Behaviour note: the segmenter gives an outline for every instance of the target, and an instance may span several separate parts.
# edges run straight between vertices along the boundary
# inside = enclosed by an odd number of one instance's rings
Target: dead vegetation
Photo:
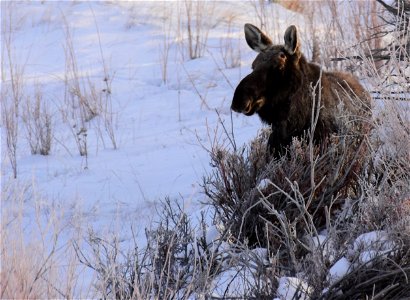
[[[283,212],[287,219],[296,225],[297,230],[304,226],[303,221],[300,217],[300,204],[311,214],[315,221],[315,226],[322,227],[326,224],[326,213],[341,207],[346,198],[360,198],[358,165],[366,165],[367,157],[363,157],[346,139],[336,138],[330,142],[326,150],[321,153],[320,147],[315,146],[310,150],[308,141],[295,139],[285,155],[279,159],[273,159],[268,152],[266,144],[266,130],[247,147],[231,152],[221,148],[211,155],[214,172],[204,182],[205,192],[218,214],[220,219],[229,230],[235,240],[242,242],[246,241],[252,245],[265,246],[266,228],[266,220],[278,222],[271,214],[270,208]],[[291,201],[295,195],[298,201]]]

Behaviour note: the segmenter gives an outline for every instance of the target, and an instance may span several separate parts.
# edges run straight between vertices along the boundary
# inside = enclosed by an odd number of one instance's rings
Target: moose
[[[312,137],[315,143],[319,143],[333,133],[346,132],[346,127],[351,134],[363,135],[365,126],[370,115],[370,96],[353,75],[346,73],[324,71],[319,65],[307,61],[301,50],[301,44],[296,26],[292,25],[287,28],[284,35],[284,45],[274,45],[269,37],[253,24],[245,24],[244,29],[247,44],[258,54],[252,64],[252,72],[241,81],[235,90],[231,106],[233,111],[250,116],[257,113],[262,121],[270,125],[272,130],[268,142],[268,146],[271,153],[281,154],[286,147],[292,142],[292,138],[305,136],[309,129],[315,128]],[[313,123],[312,110],[320,112]],[[346,114],[350,115],[350,118],[345,118]]]

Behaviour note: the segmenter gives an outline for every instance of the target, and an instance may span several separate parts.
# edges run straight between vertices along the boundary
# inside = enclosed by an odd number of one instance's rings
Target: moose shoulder
[[[245,24],[245,37],[248,44],[252,49],[259,53],[252,64],[253,71],[240,82],[235,91],[231,107],[232,110],[249,116],[257,113],[263,121],[271,125],[272,131],[269,141],[269,146],[272,151],[279,151],[291,143],[293,137],[302,136],[312,123],[312,109],[320,98],[320,110],[313,138],[317,143],[332,133],[337,133],[348,127],[356,134],[363,134],[364,125],[370,114],[370,97],[355,77],[347,73],[322,71],[318,65],[308,62],[301,52],[300,42],[296,27],[292,25],[286,31],[284,37],[285,45],[274,45],[269,37],[254,25]],[[316,85],[320,79],[319,89],[314,93],[312,87]],[[343,117],[347,114],[355,117],[349,118],[354,124]]]

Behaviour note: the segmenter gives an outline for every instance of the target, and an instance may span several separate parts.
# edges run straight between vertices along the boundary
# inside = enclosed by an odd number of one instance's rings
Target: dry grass
[[[208,244],[206,237],[207,225],[203,218],[198,226],[194,228],[193,221],[182,209],[178,202],[167,199],[162,203],[159,213],[160,221],[150,229],[146,229],[146,236],[147,246],[141,247],[138,243],[138,238],[134,235],[130,245],[125,246],[120,242],[117,235],[106,234],[101,236],[92,231],[85,239],[92,251],[84,252],[79,246],[75,247],[79,260],[95,272],[98,280],[96,285],[103,298],[111,298],[144,299],[148,298],[159,299],[189,299],[194,294],[208,294],[211,283],[216,274],[220,273],[223,267],[222,262],[224,258],[218,250],[221,242],[217,241],[213,244]]]
[[[226,15],[225,20],[227,28],[226,33],[220,40],[220,48],[222,59],[224,63],[225,68],[235,68],[240,66],[241,62],[241,50],[239,41],[239,37],[233,31],[233,27],[236,17],[233,13]]]
[[[116,136],[118,118],[118,114],[114,111],[112,93],[112,83],[114,79],[114,74],[109,70],[104,53],[98,25],[91,6],[89,6],[94,17],[94,22],[98,40],[98,51],[101,61],[101,80],[99,81],[90,78],[78,65],[77,48],[75,47],[74,38],[68,21],[64,15],[62,15],[65,38],[64,48],[65,54],[64,95],[60,110],[63,121],[67,126],[73,137],[79,154],[85,158],[85,164],[84,168],[88,169],[89,139],[88,134],[95,129],[98,138],[102,140],[104,147],[107,147],[107,137],[114,150],[118,148],[118,142]]]
[[[212,25],[210,19],[206,16],[212,15],[215,9],[215,3],[213,2],[200,1],[184,0],[182,9],[186,18],[184,24],[186,29],[184,37],[187,41],[186,47],[188,50],[189,58],[193,59],[201,57],[205,52],[207,44],[208,36]]]
[[[32,154],[50,155],[50,154],[53,137],[53,123],[52,116],[50,109],[47,105],[48,101],[44,99],[43,91],[41,85],[36,85],[34,97],[27,97],[27,98],[22,109],[22,119],[26,129],[27,140],[28,140]]]
[[[13,172],[14,178],[17,178],[17,152],[19,132],[19,128],[20,106],[25,94],[24,85],[24,79],[25,61],[19,61],[15,55],[13,42],[15,29],[18,25],[12,22],[15,20],[13,12],[14,4],[9,2],[2,5],[1,36],[2,34],[1,53],[2,82],[1,91],[1,112],[2,122],[6,129],[5,140],[6,138],[6,149]]]
[[[369,54],[371,49],[380,48],[383,36],[376,32],[381,29],[383,22],[380,16],[383,16],[382,7],[374,1],[369,0],[363,1],[352,1],[348,3],[337,1],[311,1],[288,0],[276,2],[280,5],[290,10],[305,16],[307,23],[306,33],[309,37],[312,60],[328,68],[336,68],[353,71],[358,71],[358,65],[357,61],[343,60],[343,64],[338,58],[342,58],[356,56],[360,57],[363,53]],[[321,28],[322,32],[318,35],[317,28]]]
[[[63,298],[74,298],[80,295],[91,296],[91,286],[85,286],[81,279],[85,268],[80,265],[70,244],[81,236],[81,222],[74,220],[67,221],[64,208],[50,206],[37,192],[34,185],[25,185],[11,180],[2,183],[1,196],[2,200],[1,223],[1,248],[0,299],[40,299]],[[68,224],[76,224],[75,228],[67,228]]]

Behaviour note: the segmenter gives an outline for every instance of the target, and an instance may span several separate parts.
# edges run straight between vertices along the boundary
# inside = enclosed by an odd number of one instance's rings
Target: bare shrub
[[[74,46],[72,32],[69,24],[64,15],[63,14],[65,41],[64,47],[65,53],[65,101],[66,106],[74,110],[79,110],[79,116],[84,123],[91,120],[99,114],[99,108],[102,106],[97,102],[98,98],[89,96],[93,91],[87,92],[86,87],[87,87],[86,83],[82,79],[84,75],[80,73],[78,65],[77,55]]]
[[[274,28],[271,28],[271,20],[273,13],[274,7],[269,2],[262,0],[254,0],[250,2],[254,9],[256,15],[257,23],[262,30],[266,32],[275,32]]]
[[[193,293],[200,294],[205,294],[209,291],[211,281],[221,270],[221,262],[223,258],[219,253],[219,247],[222,242],[216,241],[211,243],[207,241],[206,236],[207,225],[203,216],[198,229],[193,228],[191,220],[176,202],[167,199],[163,203],[163,210],[159,213],[160,220],[154,228],[146,230],[146,238],[147,244],[144,248],[138,245],[138,239],[134,236],[130,247],[124,249],[116,235],[109,239],[100,237],[92,231],[87,239],[91,252],[85,252],[77,246],[76,251],[80,261],[97,273],[98,281],[97,286],[104,298],[126,298],[143,299],[151,297],[158,299],[188,299]]]
[[[2,118],[2,122],[5,128],[6,136],[5,134],[6,144],[6,149],[13,173],[13,177],[17,179],[17,154],[18,136],[19,128],[18,124],[19,116],[19,103],[20,99],[15,99],[10,95],[11,91],[7,89],[4,84],[1,90],[1,95],[2,99],[1,104]]]
[[[327,241],[323,245],[330,244],[334,250],[325,257],[317,251],[310,251],[303,259],[304,267],[308,274],[310,284],[315,287],[314,299],[323,299],[352,299],[367,297],[373,299],[402,299],[410,296],[409,280],[410,272],[410,254],[409,250],[410,236],[410,190],[409,164],[404,168],[396,169],[395,165],[385,165],[383,179],[376,178],[380,173],[372,168],[360,177],[361,198],[347,203],[336,217],[330,218],[327,228]],[[345,256],[349,262],[350,266],[346,274],[336,280],[329,280],[329,268],[339,258]],[[384,238],[377,238],[378,247],[372,246],[372,242],[366,242],[362,249],[356,249],[351,244],[357,244],[357,237],[363,234],[370,234],[383,230],[386,234]]]
[[[389,190],[393,189],[394,184],[399,183],[410,179],[404,174],[408,174],[410,170],[410,155],[408,150],[410,147],[410,112],[408,86],[409,78],[407,72],[410,68],[410,64],[408,59],[401,60],[407,51],[405,45],[399,43],[400,39],[396,39],[397,43],[389,46],[389,52],[385,48],[383,54],[386,59],[381,66],[377,66],[374,61],[379,59],[362,56],[363,65],[362,68],[369,76],[367,80],[373,91],[375,102],[375,120],[374,125],[375,129],[371,137],[372,141],[372,152],[374,166],[377,170],[377,174],[380,185]],[[403,34],[400,17],[397,24],[398,30],[397,35]],[[393,184],[391,188],[384,184]],[[407,35],[410,33],[409,29],[407,29]],[[396,35],[394,31],[392,35]]]
[[[264,240],[266,235],[264,219],[271,220],[272,216],[260,202],[261,198],[267,199],[276,209],[285,212],[289,220],[297,220],[300,212],[296,206],[287,200],[287,195],[292,194],[295,182],[300,193],[306,201],[306,206],[315,219],[318,226],[325,224],[324,207],[330,208],[339,206],[347,196],[357,196],[358,190],[358,185],[356,173],[358,164],[364,163],[365,157],[361,156],[355,147],[349,148],[351,141],[347,138],[334,138],[329,144],[325,151],[321,151],[317,146],[313,148],[313,162],[311,158],[309,143],[304,140],[294,140],[286,155],[280,159],[272,159],[267,149],[266,140],[269,132],[265,130],[248,146],[233,152],[229,152],[224,149],[217,149],[211,156],[214,172],[204,180],[205,191],[222,222],[230,231],[235,239],[243,242],[247,239],[250,244],[260,244],[266,246]]]
[[[118,146],[116,136],[116,127],[115,125],[116,121],[115,114],[113,109],[112,96],[112,83],[114,79],[114,74],[109,73],[109,68],[107,64],[102,45],[100,32],[98,24],[92,6],[90,6],[91,11],[93,15],[95,26],[97,32],[99,49],[102,67],[103,67],[103,86],[99,95],[95,95],[96,91],[94,87],[88,79],[89,87],[91,94],[90,98],[97,107],[97,109],[101,114],[104,121],[104,127],[110,141],[114,150],[116,150]]]
[[[85,157],[85,168],[88,168],[88,133],[91,126],[90,122],[96,119],[96,131],[105,146],[106,145],[105,138],[107,136],[114,150],[118,148],[118,143],[116,137],[116,129],[117,115],[113,108],[112,89],[112,83],[114,79],[114,75],[110,72],[106,60],[103,49],[98,25],[96,21],[92,7],[90,8],[93,15],[98,38],[98,43],[103,75],[100,84],[96,84],[91,78],[79,70],[76,51],[74,46],[72,32],[67,20],[63,15],[65,39],[65,62],[66,68],[64,76],[64,102],[61,108],[61,112],[63,120],[68,126],[74,138],[79,154]],[[104,130],[106,134],[103,134]]]
[[[381,0],[369,2],[371,6],[371,10],[367,9],[364,13],[369,15],[369,18],[363,20],[372,20],[363,26],[362,23],[362,9],[357,10],[359,13],[355,16],[356,20],[355,24],[361,25],[364,30],[356,30],[356,37],[360,43],[357,45],[363,49],[364,55],[333,58],[334,61],[343,60],[362,60],[363,57],[370,58],[377,66],[383,70],[384,62],[394,59],[399,61],[408,62],[410,53],[409,46],[410,3],[408,0],[398,0],[391,3]]]
[[[301,281],[298,290],[307,285],[305,296],[314,299],[343,299],[347,298],[402,299],[410,296],[409,282],[410,274],[410,256],[408,244],[410,240],[410,190],[409,137],[408,104],[391,93],[391,85],[387,88],[384,78],[376,71],[372,81],[380,87],[383,92],[377,94],[378,105],[374,124],[368,124],[375,129],[367,138],[357,140],[351,135],[332,136],[325,144],[318,147],[313,145],[308,137],[294,140],[283,157],[272,160],[265,145],[270,132],[263,131],[249,144],[239,149],[231,141],[232,151],[226,146],[213,145],[210,151],[213,172],[204,179],[204,189],[210,204],[216,212],[214,222],[218,225],[232,247],[267,247],[271,259],[267,268],[276,276],[297,276]],[[362,252],[352,251],[351,246],[361,234],[382,229],[388,233],[389,249],[382,252],[372,249]],[[329,279],[330,269],[338,258],[347,258],[350,266],[344,275],[336,281]],[[402,87],[403,73],[396,73],[396,89]],[[399,64],[393,59],[388,67],[394,70]],[[368,67],[376,70],[373,63],[365,61]],[[367,262],[363,257],[372,257]]]
[[[28,96],[23,108],[22,117],[26,130],[28,140],[32,154],[48,155],[50,153],[52,142],[52,133],[53,127],[52,120],[52,116],[47,105],[42,92],[41,87],[37,84],[33,98]]]
[[[1,100],[2,122],[4,125],[6,133],[5,137],[6,141],[6,149],[13,173],[14,178],[17,178],[17,152],[19,128],[20,108],[22,100],[24,97],[24,75],[25,63],[19,61],[14,50],[13,44],[15,27],[19,25],[13,23],[14,17],[13,12],[15,8],[13,3],[9,2],[1,5],[2,10],[1,31],[2,38],[1,55],[2,80],[1,93]]]
[[[314,148],[304,139],[296,140],[289,146],[287,154],[279,159],[272,159],[267,150],[266,143],[269,133],[264,130],[250,144],[239,149],[228,150],[227,146],[213,146],[211,153],[213,172],[204,179],[204,189],[209,200],[208,204],[216,211],[214,220],[230,245],[246,256],[246,248],[264,247],[268,250],[269,262],[258,266],[263,270],[270,270],[272,276],[297,276],[301,280],[299,288],[307,291],[300,296],[316,299],[343,299],[347,295],[351,298],[388,295],[390,299],[401,299],[409,296],[410,254],[409,250],[410,232],[410,190],[409,163],[399,169],[390,163],[382,181],[375,179],[379,174],[371,161],[371,156],[350,147],[348,137],[331,139],[325,149]],[[380,253],[372,249],[365,253],[353,251],[351,246],[360,234],[375,230],[384,230],[389,233],[389,250]],[[329,270],[340,257],[348,257],[351,268],[343,277],[336,281],[329,281]],[[373,259],[363,262],[363,256],[370,255]],[[275,290],[279,285],[275,281],[270,284]]]
[[[220,44],[221,54],[224,64],[225,68],[234,68],[240,66],[241,58],[241,52],[240,48],[239,37],[233,33],[233,23],[235,19],[235,15],[231,14],[226,17],[227,29],[225,36],[220,39]]]
[[[138,237],[134,236],[131,241],[121,241],[118,235],[104,234],[104,238],[92,230],[86,240],[88,247],[75,246],[79,261],[97,273],[97,282],[96,287],[100,292],[103,298],[145,299],[151,297],[155,299],[192,299],[192,297],[220,299],[225,299],[233,295],[262,299],[271,299],[277,286],[277,281],[274,275],[275,269],[268,262],[268,253],[264,250],[259,251],[240,245],[230,249],[226,244],[227,236],[212,236],[211,229],[204,214],[194,228],[194,221],[181,208],[177,202],[167,199],[162,204],[162,209],[158,215],[160,219],[152,229],[146,229],[146,246],[139,245]]]
[[[379,299],[407,299],[410,295],[410,287],[409,283],[410,269],[410,255],[409,248],[410,236],[408,231],[398,240],[396,240],[396,244],[392,250],[387,253],[379,254],[374,255],[372,259],[365,263],[359,263],[357,257],[352,263],[357,265],[350,272],[334,283],[330,285],[322,295],[316,299],[356,299],[360,298]]]
[[[374,30],[378,28],[381,23],[380,19],[381,13],[380,7],[373,1],[353,1],[348,3],[344,3],[336,1],[328,1],[325,3],[314,1],[301,3],[296,10],[302,13],[306,19],[307,25],[306,33],[311,37],[309,47],[312,54],[312,61],[317,62],[330,69],[341,69],[353,71],[360,71],[360,63],[356,60],[353,61],[345,60],[346,57],[360,57],[364,54],[366,55],[370,53],[370,49],[380,46],[382,40],[381,36],[374,35]],[[283,1],[281,4],[285,6],[298,1]],[[322,31],[318,34],[318,28]]]
[[[100,106],[98,103],[99,97],[90,97],[90,95],[96,96],[97,95],[92,89],[89,95],[85,90],[85,86],[78,69],[76,53],[73,44],[73,40],[70,28],[67,20],[63,15],[65,38],[65,66],[66,66],[64,82],[65,86],[64,97],[64,104],[61,110],[63,120],[68,126],[74,138],[80,155],[86,157],[86,169],[88,166],[88,158],[87,135],[88,127],[87,122],[91,120],[98,115],[98,109]]]
[[[211,28],[210,20],[205,15],[212,15],[215,8],[215,2],[198,1],[188,0],[184,0],[184,3],[181,14],[184,14],[186,17],[186,21],[185,25],[186,31],[187,46],[189,58],[192,59],[202,57],[206,49],[208,37],[209,32]]]

